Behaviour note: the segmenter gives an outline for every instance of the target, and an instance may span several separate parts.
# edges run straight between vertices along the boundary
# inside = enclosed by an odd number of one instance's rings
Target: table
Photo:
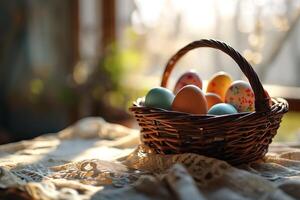
[[[13,198],[18,194],[18,199],[114,199],[143,199],[232,199],[300,199],[300,144],[272,144],[269,152],[264,159],[250,164],[233,167],[223,161],[194,154],[168,155],[169,156],[158,155],[139,143],[139,131],[127,128],[120,125],[107,123],[102,118],[86,118],[67,128],[57,133],[49,134],[30,140],[0,146],[0,185],[1,191],[0,198]]]

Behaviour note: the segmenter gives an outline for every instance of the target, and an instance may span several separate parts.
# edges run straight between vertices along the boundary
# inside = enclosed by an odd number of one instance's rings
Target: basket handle
[[[252,88],[254,92],[255,98],[255,108],[257,112],[261,112],[270,111],[269,98],[265,93],[262,85],[256,73],[252,67],[242,55],[226,44],[220,41],[204,39],[196,41],[189,44],[182,48],[174,55],[170,58],[166,65],[163,75],[161,83],[161,87],[166,87],[170,75],[175,65],[181,57],[191,50],[202,47],[208,47],[220,50],[230,56],[238,65],[249,81]]]

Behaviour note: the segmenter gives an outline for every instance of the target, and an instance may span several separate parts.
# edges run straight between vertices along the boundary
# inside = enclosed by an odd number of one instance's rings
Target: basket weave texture
[[[130,110],[134,115],[141,129],[141,139],[142,143],[148,146],[154,151],[160,154],[170,154],[195,153],[224,160],[234,165],[246,163],[260,159],[267,153],[268,147],[276,133],[281,121],[283,114],[288,111],[288,102],[281,98],[272,98],[272,106],[269,105],[269,99],[265,93],[262,85],[256,73],[246,59],[231,47],[221,41],[203,39],[191,43],[179,50],[167,63],[162,77],[161,86],[166,88],[170,74],[178,60],[184,55],[191,50],[202,47],[208,47],[220,50],[230,56],[238,65],[248,79],[255,94],[255,112],[250,112],[218,116],[210,115],[198,115],[167,110],[156,108],[145,107],[138,101],[134,103]]]

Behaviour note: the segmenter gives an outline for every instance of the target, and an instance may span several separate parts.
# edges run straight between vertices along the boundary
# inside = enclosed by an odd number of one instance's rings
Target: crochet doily
[[[139,144],[139,131],[129,129],[119,125],[110,124],[99,118],[87,118],[68,128],[56,134],[47,135],[31,140],[0,146],[0,189],[16,188],[27,194],[32,198],[49,200],[54,199],[166,199],[300,199],[300,154],[297,149],[278,145],[271,148],[271,152],[264,160],[235,168],[225,162],[216,159],[194,154],[166,155],[157,155],[145,146]]]

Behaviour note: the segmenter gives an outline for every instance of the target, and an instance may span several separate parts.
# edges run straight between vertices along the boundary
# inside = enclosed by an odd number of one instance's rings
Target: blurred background
[[[34,137],[46,133],[58,131],[84,117],[91,116],[100,116],[110,122],[120,123],[129,127],[133,126],[134,121],[127,109],[136,98],[144,95],[148,89],[159,85],[164,66],[169,58],[180,48],[192,41],[204,38],[212,38],[222,40],[229,44],[244,55],[253,66],[271,96],[280,96],[288,99],[291,111],[286,115],[275,141],[296,141],[300,140],[300,16],[300,1],[295,0],[171,0],[53,0],[1,0],[0,5],[0,144]],[[222,53],[207,49],[192,51],[180,61],[172,74],[169,87],[172,88],[177,78],[184,72],[190,69],[196,69],[203,79],[207,79],[217,71],[223,70],[229,73],[236,79],[245,79],[234,62]]]

